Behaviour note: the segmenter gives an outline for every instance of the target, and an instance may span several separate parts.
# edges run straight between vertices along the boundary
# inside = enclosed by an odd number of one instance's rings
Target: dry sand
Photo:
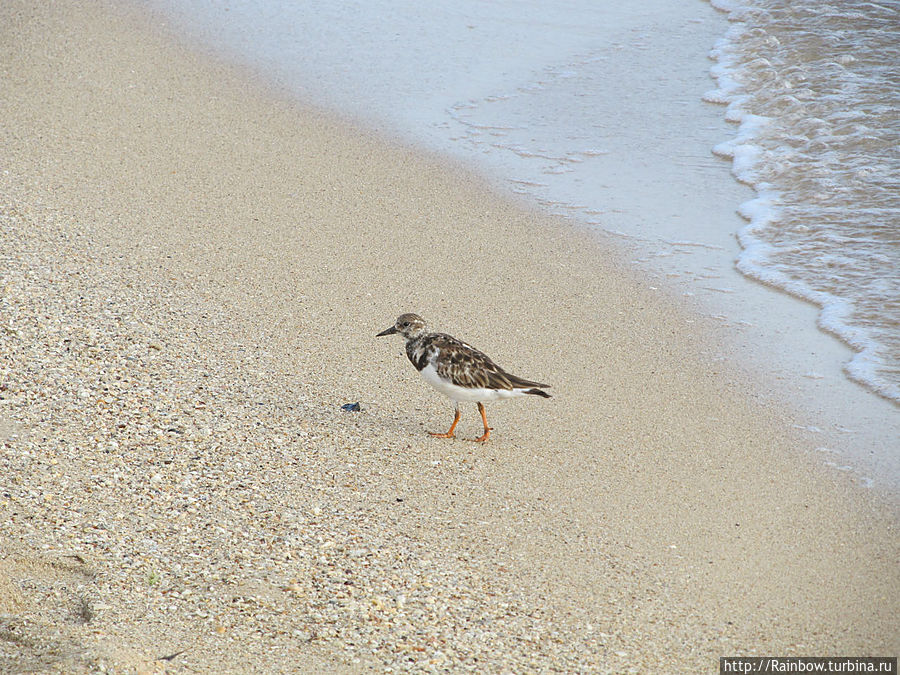
[[[719,656],[744,654],[895,655],[899,650],[897,502],[822,468],[791,430],[792,419],[746,382],[707,323],[629,273],[611,245],[499,197],[464,172],[288,102],[250,77],[167,38],[158,18],[97,3],[6,1],[0,7],[2,149],[0,260],[0,671],[342,672],[354,670],[520,672],[717,672]],[[488,444],[432,439],[424,431],[445,429],[453,406],[419,380],[395,339],[373,337],[403,311],[414,311],[481,348],[515,373],[552,383],[554,398],[488,405],[493,434]],[[475,406],[467,406],[459,429],[465,437],[480,432]],[[343,412],[339,406],[357,400],[362,412]]]

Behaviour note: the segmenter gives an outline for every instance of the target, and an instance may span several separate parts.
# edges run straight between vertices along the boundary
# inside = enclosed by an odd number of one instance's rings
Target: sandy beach
[[[0,672],[717,672],[720,655],[896,655],[900,649],[900,545],[897,501],[822,465],[815,447],[796,435],[797,420],[736,365],[713,325],[631,272],[613,243],[504,198],[458,167],[382,139],[266,89],[249,73],[177,42],[158,18],[103,1],[40,3],[11,0],[0,6],[2,144],[0,234]],[[420,381],[397,339],[374,337],[407,310],[482,349],[514,373],[552,384],[552,398],[487,405],[493,434],[485,445],[428,437],[452,421],[453,404]],[[474,405],[465,405],[459,432],[469,438],[482,432]]]

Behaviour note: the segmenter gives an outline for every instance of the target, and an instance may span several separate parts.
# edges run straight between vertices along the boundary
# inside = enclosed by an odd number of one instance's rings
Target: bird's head
[[[393,326],[377,334],[377,336],[383,336],[398,333],[408,340],[416,338],[427,332],[427,326],[425,320],[413,313],[407,313],[399,316],[396,320]]]

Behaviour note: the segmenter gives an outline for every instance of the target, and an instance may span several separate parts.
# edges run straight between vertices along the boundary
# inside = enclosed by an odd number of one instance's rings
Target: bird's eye
[[[408,327],[409,326],[409,322],[407,321],[406,321],[402,323],[403,328],[404,327]]]

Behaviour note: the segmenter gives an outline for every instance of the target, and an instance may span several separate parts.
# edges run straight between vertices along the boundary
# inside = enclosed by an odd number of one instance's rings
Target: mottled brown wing
[[[442,356],[436,364],[437,371],[440,376],[449,379],[459,386],[471,388],[488,388],[509,390],[520,387],[548,387],[549,385],[534,382],[509,374],[491,360],[487,355],[471,346],[451,336],[443,334],[435,334],[431,341],[433,346],[441,349]]]

